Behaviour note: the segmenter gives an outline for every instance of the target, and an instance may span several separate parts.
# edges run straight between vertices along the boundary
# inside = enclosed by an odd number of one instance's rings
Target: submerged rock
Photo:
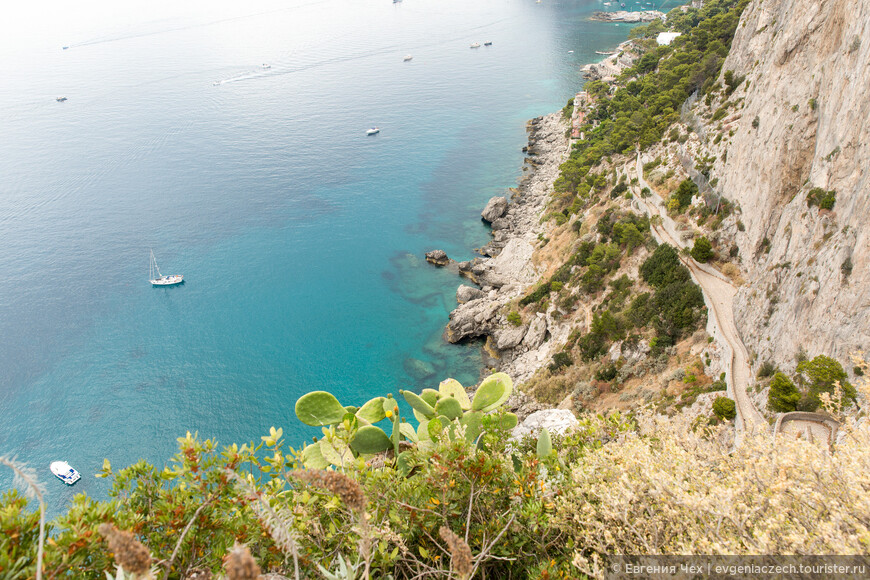
[[[403,362],[403,367],[406,373],[416,380],[422,381],[433,377],[436,373],[436,371],[432,364],[422,360],[414,358],[406,358]]]
[[[508,203],[507,199],[505,197],[497,196],[492,198],[491,198],[484,209],[481,214],[483,220],[490,223],[503,216],[507,209]]]
[[[433,250],[425,254],[426,261],[434,265],[439,266],[445,266],[449,264],[450,260],[446,253],[442,250]]]

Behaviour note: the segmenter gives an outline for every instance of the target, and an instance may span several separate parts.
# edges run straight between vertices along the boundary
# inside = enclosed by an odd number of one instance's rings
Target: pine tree
[[[785,413],[795,411],[801,398],[801,393],[790,379],[786,375],[781,372],[776,372],[770,385],[768,397],[768,406],[772,411]]]

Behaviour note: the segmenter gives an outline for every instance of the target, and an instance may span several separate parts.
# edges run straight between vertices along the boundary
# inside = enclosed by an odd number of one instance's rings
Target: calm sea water
[[[431,386],[448,376],[474,384],[480,371],[479,347],[446,345],[440,338],[460,280],[423,262],[424,251],[443,247],[453,258],[468,259],[489,237],[478,216],[487,199],[514,185],[521,172],[526,119],[558,109],[583,84],[577,69],[625,38],[630,27],[588,22],[588,15],[603,5],[595,0],[407,0],[359,0],[156,3],[119,15],[117,4],[102,1],[19,8],[0,28],[0,397],[0,453],[16,454],[48,480],[53,512],[78,491],[101,496],[105,483],[92,477],[107,457],[118,467],[143,458],[162,464],[175,452],[175,438],[188,430],[225,442],[257,440],[272,425],[283,427],[292,444],[311,434],[294,419],[293,404],[306,391],[326,388],[348,405],[403,388]],[[157,290],[147,283],[149,247],[154,250],[163,273],[184,273],[184,286]],[[48,462],[66,458],[84,474],[72,490],[49,478]],[[492,40],[493,46],[470,50],[469,43]],[[367,138],[366,128],[380,126],[381,134]]]

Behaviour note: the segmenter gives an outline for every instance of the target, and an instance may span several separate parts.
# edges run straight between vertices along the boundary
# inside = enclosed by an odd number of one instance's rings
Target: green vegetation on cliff
[[[731,44],[740,16],[749,0],[708,0],[700,10],[691,9],[684,13],[678,9],[669,12],[665,28],[684,32],[668,46],[657,46],[654,37],[662,30],[659,23],[633,28],[633,34],[646,52],[633,67],[624,72],[614,90],[605,83],[596,80],[586,85],[586,91],[596,99],[594,110],[587,118],[588,123],[581,129],[587,138],[575,145],[570,157],[562,166],[562,173],[556,183],[556,190],[583,195],[582,184],[592,168],[608,155],[628,153],[638,147],[643,149],[661,140],[669,126],[678,119],[681,106],[694,91],[705,93],[713,88]]]

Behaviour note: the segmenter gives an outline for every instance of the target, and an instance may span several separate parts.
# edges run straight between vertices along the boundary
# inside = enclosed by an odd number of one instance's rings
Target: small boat
[[[481,46],[479,42],[475,42],[470,45],[470,48],[478,48]]]
[[[620,5],[623,9],[624,7],[625,9],[626,5],[625,3],[621,3]]]
[[[149,277],[150,283],[154,286],[170,286],[179,284],[183,282],[183,275],[161,275],[152,249],[150,256]],[[153,276],[156,271],[157,277]]]
[[[217,86],[221,84],[221,81],[214,81],[213,84],[213,86]]]
[[[492,46],[492,41],[485,41],[484,44],[484,46]]]
[[[403,58],[404,63],[412,60],[413,56],[409,54]]]
[[[271,65],[266,63],[264,63],[261,65],[263,69],[270,69],[271,67]]]
[[[81,478],[80,474],[65,461],[55,461],[50,464],[50,471],[62,481],[68,485],[72,485]]]
[[[370,135],[374,135],[380,132],[378,127],[372,127],[366,131],[366,134],[370,136]]]
[[[569,54],[573,54],[574,52],[573,50],[569,50],[568,52]]]
[[[63,102],[67,100],[67,97],[63,96],[58,96],[56,99],[57,102]]]
[[[63,46],[62,49],[65,50],[69,49],[69,46]]]

